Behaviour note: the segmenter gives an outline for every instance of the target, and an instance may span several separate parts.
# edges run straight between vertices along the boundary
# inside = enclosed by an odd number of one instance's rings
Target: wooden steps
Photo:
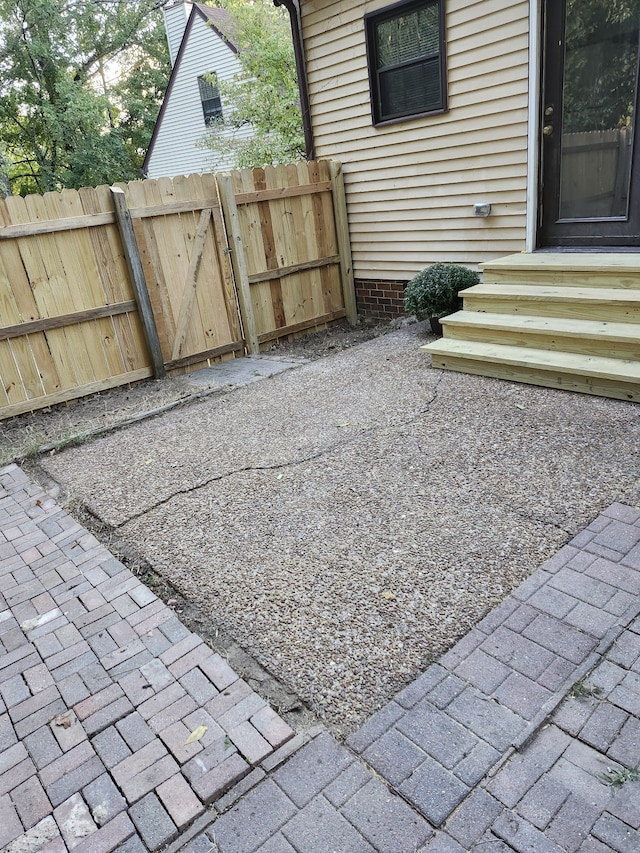
[[[483,283],[462,292],[464,309],[442,320],[445,337],[422,348],[431,353],[433,367],[478,374],[626,400],[640,401],[640,256],[633,254],[543,254],[517,255],[484,265]]]

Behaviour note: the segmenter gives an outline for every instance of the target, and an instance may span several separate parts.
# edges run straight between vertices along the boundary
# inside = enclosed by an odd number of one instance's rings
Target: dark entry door
[[[637,110],[640,20],[640,0],[547,0],[545,14],[545,42],[542,115],[541,222],[538,240],[540,246],[611,247],[640,247],[640,163],[638,159],[640,135],[637,131]]]

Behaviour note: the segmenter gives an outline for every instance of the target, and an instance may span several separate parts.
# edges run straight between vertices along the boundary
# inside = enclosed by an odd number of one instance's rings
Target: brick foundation
[[[392,319],[406,314],[404,307],[404,290],[407,282],[397,281],[356,280],[355,285],[357,304],[359,314],[366,317],[385,319]]]

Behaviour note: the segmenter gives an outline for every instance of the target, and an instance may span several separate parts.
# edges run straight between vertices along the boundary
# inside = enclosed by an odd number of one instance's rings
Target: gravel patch
[[[220,397],[210,398],[43,460],[45,471],[110,525],[186,597],[197,601],[213,620],[339,731],[349,732],[480,619],[565,542],[615,499],[638,506],[640,469],[640,410],[633,404],[430,369],[428,356],[418,350],[425,330],[414,325]]]

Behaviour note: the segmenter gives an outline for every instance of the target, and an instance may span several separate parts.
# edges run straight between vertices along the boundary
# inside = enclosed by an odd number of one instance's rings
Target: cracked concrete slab
[[[187,375],[185,379],[188,384],[197,388],[221,390],[226,387],[240,387],[297,367],[307,362],[305,358],[285,358],[276,356],[256,355],[251,355],[243,358],[237,358],[227,361],[216,363]]]
[[[350,730],[454,642],[574,534],[616,499],[638,506],[640,410],[633,404],[430,369],[415,329],[396,332],[272,378],[190,406],[43,460],[45,471],[111,525],[186,596],[200,601],[216,622],[339,729]]]

